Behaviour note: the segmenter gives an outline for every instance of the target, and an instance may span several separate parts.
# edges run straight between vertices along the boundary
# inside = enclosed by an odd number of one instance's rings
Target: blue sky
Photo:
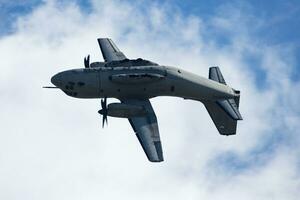
[[[170,194],[175,199],[222,199],[226,197],[234,200],[243,198],[248,199],[297,199],[300,185],[300,152],[298,147],[300,143],[299,130],[300,110],[298,105],[300,86],[300,38],[300,3],[296,1],[224,1],[219,0],[209,1],[135,1],[104,0],[100,1],[63,1],[49,0],[13,1],[9,3],[0,0],[0,54],[7,59],[1,59],[0,89],[4,115],[0,115],[1,122],[0,141],[0,199],[18,199],[24,196],[28,199],[59,199],[67,196],[71,199],[79,199],[89,193],[88,199],[127,197],[131,199],[166,199]],[[92,61],[101,59],[96,40],[99,35],[112,38],[120,49],[130,58],[144,57],[158,63],[177,66],[206,77],[209,66],[219,65],[228,84],[241,91],[241,110],[244,120],[238,124],[238,132],[236,136],[224,138],[218,135],[210,118],[200,103],[169,98],[155,98],[151,100],[159,119],[160,128],[166,159],[161,165],[152,165],[147,162],[126,120],[110,119],[110,127],[99,130],[98,100],[81,100],[69,98],[58,92],[41,90],[41,86],[49,84],[50,77],[59,71],[82,65],[83,57],[90,53]],[[160,177],[159,182],[152,177]],[[52,194],[45,198],[44,194]]]
[[[281,43],[295,41],[295,42],[300,40],[298,36],[300,32],[299,28],[300,24],[298,17],[300,13],[300,6],[299,1],[295,0],[283,1],[285,0],[275,0],[271,3],[268,1],[261,1],[257,0],[249,1],[242,1],[230,0],[224,1],[220,0],[206,1],[194,1],[189,0],[185,1],[175,1],[177,6],[187,15],[194,14],[192,15],[200,16],[205,19],[209,19],[210,17],[216,14],[217,8],[221,5],[227,4],[234,5],[242,5],[242,9],[251,14],[264,19],[269,20],[270,24],[267,26],[263,27],[257,32],[262,38],[265,42],[276,43]]]
[[[256,34],[259,34],[264,42],[275,43],[290,43],[292,42],[299,43],[300,25],[298,18],[300,14],[300,6],[299,1],[295,0],[283,1],[285,0],[275,0],[271,3],[268,1],[261,1],[257,0],[249,1],[244,1],[228,0],[197,1],[189,0],[185,1],[175,0],[166,0],[174,6],[179,9],[183,14],[199,16],[204,19],[208,19],[217,13],[217,9],[220,5],[233,4],[239,5],[243,4],[242,8],[247,12],[254,15],[270,21],[269,25],[261,28]],[[21,16],[30,12],[37,6],[43,3],[43,1],[37,0],[31,0],[24,3],[23,1],[7,2],[0,2],[1,12],[2,17],[1,32],[6,33],[13,29],[11,26],[18,16]],[[83,10],[89,11],[90,5],[89,1],[77,0],[73,1],[80,6]],[[62,2],[70,2],[72,1],[59,1]],[[8,25],[8,28],[4,27]]]
[[[300,14],[300,3],[296,0],[275,0],[270,3],[270,1],[262,1],[258,0],[246,1],[226,0],[200,1],[193,1],[191,0],[183,1],[177,0],[175,4],[186,15],[194,15],[199,16],[205,20],[210,20],[210,18],[216,14],[220,5],[233,5],[240,6],[241,11],[269,22],[262,26],[253,30],[250,34],[255,35],[260,42],[272,45],[283,45],[292,45],[295,50],[294,53],[295,53],[294,57],[297,63],[297,69],[294,70],[293,78],[299,80],[300,74],[300,65],[299,67],[300,59],[300,22],[299,18]],[[230,39],[226,33],[218,31],[212,37],[219,41],[220,45],[226,44]],[[250,57],[249,61],[256,65],[258,64],[255,59]],[[262,75],[258,75],[259,81],[265,77]],[[255,24],[256,22],[252,20],[251,24]]]
[[[200,17],[204,20],[211,20],[212,16],[218,14],[220,6],[229,7],[235,6],[239,8],[241,12],[247,13],[250,16],[255,16],[255,19],[259,18],[267,22],[263,25],[251,31],[251,27],[248,31],[251,35],[256,36],[257,41],[254,42],[272,45],[281,45],[284,49],[286,45],[294,48],[293,53],[294,53],[293,57],[297,64],[292,76],[293,79],[298,80],[300,76],[300,69],[299,65],[300,61],[300,28],[300,22],[299,18],[300,14],[300,3],[296,0],[291,0],[287,1],[283,0],[275,0],[271,3],[268,1],[261,1],[257,0],[249,1],[224,0],[202,1],[204,0],[198,1],[189,0],[185,1],[175,0],[167,0],[166,2],[185,16],[190,16],[192,15]],[[28,14],[36,7],[40,6],[45,1],[36,0],[32,0],[25,3],[23,1],[5,2],[0,2],[1,13],[0,32],[1,35],[5,35],[14,31],[14,25],[18,17]],[[231,42],[231,35],[213,27],[208,27],[209,29],[207,37],[212,39],[218,43],[221,47]],[[61,5],[72,2],[80,6],[83,12],[87,13],[91,12],[91,5],[90,1],[78,0],[72,1],[59,1]],[[260,72],[257,75],[257,81],[261,84],[265,78],[264,71],[259,71],[259,67],[254,68]],[[255,56],[249,54],[249,62],[252,62],[254,67],[260,64]],[[255,25],[257,21],[250,21],[248,25]],[[157,0],[157,4],[165,4]],[[143,1],[146,6],[148,1]],[[135,3],[140,1],[131,1]]]

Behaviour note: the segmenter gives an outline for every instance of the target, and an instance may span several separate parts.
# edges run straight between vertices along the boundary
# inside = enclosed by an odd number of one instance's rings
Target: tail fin
[[[238,109],[239,105],[240,94],[239,96],[240,91],[238,91],[234,90],[234,92],[238,95],[234,98],[230,99],[222,99],[215,101],[208,101],[204,102],[204,104],[214,123],[218,130],[220,134],[225,135],[232,135],[236,134],[237,119],[238,120],[242,120],[242,117]],[[209,79],[213,80],[222,84],[226,85],[226,83],[220,70],[219,67],[211,67],[209,70]]]

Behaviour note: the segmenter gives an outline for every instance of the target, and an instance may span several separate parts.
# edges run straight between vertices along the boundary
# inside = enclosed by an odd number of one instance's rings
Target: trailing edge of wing
[[[107,38],[98,38],[98,42],[105,62],[108,62],[122,60],[126,59],[126,57],[118,48],[111,39]]]

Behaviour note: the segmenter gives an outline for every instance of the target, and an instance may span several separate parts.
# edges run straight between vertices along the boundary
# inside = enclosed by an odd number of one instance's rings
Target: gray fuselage
[[[116,98],[121,100],[124,99],[147,99],[159,96],[173,96],[202,101],[213,100],[227,98],[231,98],[235,96],[234,91],[228,86],[191,73],[174,67],[169,67],[157,65],[151,65],[149,66],[129,66],[99,67],[75,69],[64,71],[57,74],[52,77],[51,82],[68,95],[77,98]]]

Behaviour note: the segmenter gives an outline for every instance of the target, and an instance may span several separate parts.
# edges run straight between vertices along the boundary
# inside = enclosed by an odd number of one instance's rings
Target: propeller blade
[[[102,123],[102,128],[104,128],[104,124],[106,120],[106,116],[104,115],[103,114]]]
[[[108,124],[107,116],[108,112],[107,107],[107,98],[105,98],[103,99],[105,100],[101,99],[101,107],[102,109],[98,111],[98,113],[103,115],[102,122],[102,128],[104,128],[104,125],[105,123]]]
[[[88,56],[84,58],[84,64],[85,68],[89,68],[90,64],[89,65],[90,61],[90,55],[88,55]]]

